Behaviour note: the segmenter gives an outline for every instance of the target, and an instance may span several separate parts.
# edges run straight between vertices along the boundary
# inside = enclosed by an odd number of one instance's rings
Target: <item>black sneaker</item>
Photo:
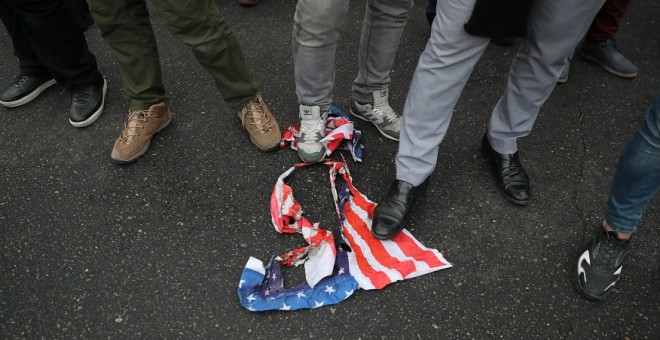
[[[33,100],[43,91],[56,83],[55,79],[48,76],[25,75],[21,74],[15,78],[15,79],[5,90],[0,96],[0,105],[7,107],[17,107],[25,104]]]
[[[619,240],[616,232],[606,232],[601,225],[598,225],[595,236],[583,246],[580,257],[577,262],[577,270],[574,277],[574,283],[576,288],[581,294],[590,299],[597,300],[602,300],[610,293],[611,289],[618,280],[622,269],[622,263],[628,251],[630,240]]]
[[[104,108],[104,103],[107,86],[105,78],[101,83],[87,87],[83,87],[73,91],[69,116],[70,117],[69,122],[75,127],[84,127],[93,123],[101,114]]]

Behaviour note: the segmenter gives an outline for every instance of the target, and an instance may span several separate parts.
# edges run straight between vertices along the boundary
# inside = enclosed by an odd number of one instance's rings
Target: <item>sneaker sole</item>
[[[351,107],[350,111],[351,115],[361,120],[372,123],[382,135],[387,138],[394,141],[399,141],[399,139],[386,134],[379,126],[368,119],[367,118],[355,113]]]
[[[604,68],[604,69],[610,73],[620,77],[629,79],[637,77],[637,73],[623,73],[615,70],[605,64],[601,62],[596,58],[582,52],[580,52],[580,56]]]
[[[263,152],[271,152],[276,150],[279,149],[280,142],[279,141],[276,145],[270,148],[261,148],[257,146],[258,149]],[[254,145],[254,141],[252,141],[253,143]]]
[[[122,164],[120,165],[128,164],[134,162],[144,155],[148,149],[153,138],[157,134],[169,125],[172,119],[172,114],[170,114],[170,117],[167,122],[156,131],[152,137],[143,148],[137,154],[130,158],[126,160],[121,160],[110,157],[117,164]]]
[[[6,101],[0,101],[0,105],[10,108],[17,107],[25,104],[33,100],[42,93],[42,92],[56,83],[56,79],[50,79],[42,84],[36,88],[31,92],[25,96],[21,98],[14,101],[4,102]]]
[[[89,118],[83,121],[77,122],[75,122],[70,119],[69,120],[70,124],[74,127],[79,128],[85,127],[90,125],[96,121],[104,110],[105,99],[107,90],[107,83],[105,79],[104,78],[104,83],[102,93],[101,105],[99,107]]]
[[[260,150],[264,152],[271,152],[276,150],[280,148],[279,147],[281,142],[281,140],[277,142],[274,146],[267,148],[262,148],[257,145],[251,135],[250,138],[250,139],[255,146]]]
[[[300,149],[298,149],[298,155],[301,160],[306,163],[310,163],[311,164],[321,162],[325,157],[325,150],[320,151],[321,155],[321,157],[313,157],[307,156],[309,155],[305,153],[300,151]]]

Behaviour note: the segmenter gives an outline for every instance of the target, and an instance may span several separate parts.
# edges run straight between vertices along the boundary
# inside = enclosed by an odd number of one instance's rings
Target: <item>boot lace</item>
[[[136,111],[131,111],[128,116],[123,129],[119,138],[123,143],[128,143],[132,142],[134,136],[138,136],[137,129],[143,127],[142,122],[147,122],[149,115],[149,110],[140,110]]]
[[[248,129],[248,123],[251,127],[251,131],[252,130],[259,133],[266,133],[270,131],[273,127],[273,125],[269,118],[266,114],[262,101],[256,96],[250,100],[245,108],[241,112],[241,119],[243,123],[244,128]]]

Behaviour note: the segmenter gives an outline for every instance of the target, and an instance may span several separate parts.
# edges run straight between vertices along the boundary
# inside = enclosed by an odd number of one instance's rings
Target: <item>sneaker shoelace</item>
[[[385,118],[386,119],[390,121],[388,122],[395,123],[398,119],[399,121],[399,117],[391,107],[388,103],[387,103],[381,105],[375,106],[371,109],[375,112],[381,117]]]
[[[322,137],[322,132],[324,129],[324,121],[322,118],[320,119],[301,120],[300,134],[299,139],[300,141],[304,142],[308,141],[308,135],[314,136],[311,140],[315,142],[319,142]],[[319,136],[318,141],[316,136]]]
[[[626,248],[627,242],[623,240],[619,240],[615,235],[605,235],[604,236],[599,245],[600,250],[597,255],[593,260],[593,264],[599,271],[606,272],[615,272],[617,260],[621,252]]]
[[[144,126],[140,122],[147,122],[149,115],[149,110],[140,110],[138,111],[131,111],[129,114],[124,127],[119,138],[123,143],[132,143],[132,137],[139,135],[138,134],[136,129]]]
[[[92,87],[88,87],[74,91],[73,96],[73,101],[76,103],[86,103],[89,99],[91,97]]]
[[[24,84],[29,78],[27,75],[22,75],[15,81],[13,85],[18,88],[22,87]]]
[[[247,124],[253,125],[253,130],[260,133],[267,133],[273,128],[273,124],[270,122],[270,118],[265,114],[265,110],[263,108],[263,104],[259,99],[255,97],[248,104],[246,108],[242,112],[242,119],[244,127],[246,127],[246,116],[251,121]]]

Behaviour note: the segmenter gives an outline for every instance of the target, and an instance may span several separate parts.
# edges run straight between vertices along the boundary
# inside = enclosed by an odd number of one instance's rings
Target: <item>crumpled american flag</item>
[[[325,156],[329,156],[333,152],[338,149],[345,149],[350,152],[354,161],[358,162],[362,162],[363,156],[362,148],[360,143],[361,137],[361,132],[354,128],[354,124],[348,116],[336,106],[332,105],[327,118],[325,130],[326,136],[320,142],[325,148],[326,152]],[[288,144],[292,149],[297,150],[297,140],[300,129],[300,124],[295,124],[290,126],[282,132],[280,148],[285,148]]]
[[[341,237],[336,246],[332,231],[321,228],[318,223],[311,224],[304,216],[301,205],[293,198],[292,188],[283,181],[295,170],[308,164],[298,164],[290,168],[279,177],[271,197],[271,214],[273,226],[280,233],[289,234],[300,233],[308,245],[272,258],[267,266],[254,257],[250,257],[243,271],[239,285],[238,294],[242,305],[250,311],[289,310],[319,307],[338,303],[348,298],[359,288],[367,290],[381,289],[391,283],[451,267],[438,250],[427,248],[418,241],[406,229],[390,240],[378,240],[371,235],[371,222],[376,204],[371,201],[354,186],[347,166],[344,162],[328,160],[323,163],[329,167],[329,175]],[[290,266],[304,264],[306,282],[289,289],[284,288],[281,265]],[[337,190],[336,182],[338,175],[344,180],[341,190]]]

